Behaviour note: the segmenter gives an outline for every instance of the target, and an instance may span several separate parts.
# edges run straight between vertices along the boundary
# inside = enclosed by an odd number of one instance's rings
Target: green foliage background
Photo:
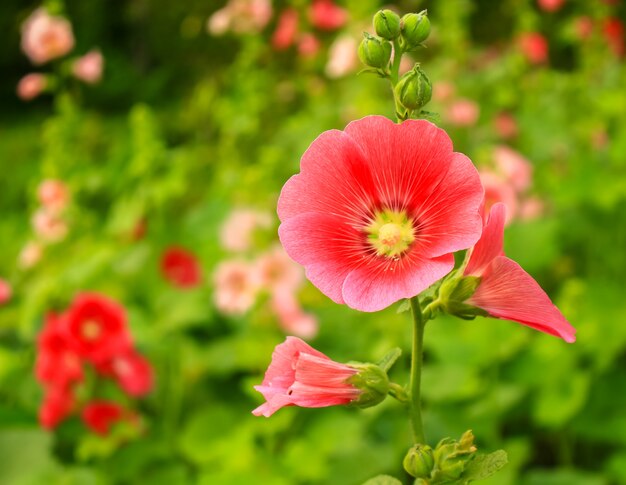
[[[283,181],[299,170],[299,157],[318,134],[369,114],[393,115],[391,97],[384,82],[368,75],[328,79],[323,70],[332,33],[322,37],[324,48],[316,60],[300,60],[294,52],[275,53],[268,42],[278,12],[287,2],[274,2],[275,18],[263,34],[211,38],[203,26],[221,2],[145,0],[123,2],[67,0],[66,11],[74,26],[79,54],[99,45],[107,61],[102,84],[25,104],[14,97],[15,84],[31,68],[19,49],[19,24],[38,4],[15,0],[1,2],[0,87],[0,276],[12,282],[15,297],[0,309],[0,483],[301,484],[359,484],[380,472],[406,478],[400,464],[410,441],[407,417],[392,398],[372,410],[284,408],[269,420],[249,414],[261,399],[251,386],[260,382],[274,346],[285,337],[262,301],[242,319],[223,316],[212,306],[212,269],[229,255],[218,245],[218,229],[233,207],[249,206],[273,211]],[[507,449],[511,464],[487,483],[502,485],[609,485],[626,483],[626,141],[626,69],[597,32],[585,43],[574,37],[574,19],[580,15],[625,17],[625,5],[571,0],[558,13],[544,14],[530,0],[396,2],[399,12],[428,8],[434,30],[428,49],[417,54],[433,81],[452,80],[459,95],[478,101],[481,115],[475,127],[458,128],[445,124],[457,149],[479,164],[488,163],[492,147],[499,142],[492,120],[501,110],[514,114],[520,131],[511,145],[534,163],[534,191],[548,206],[541,219],[514,222],[506,232],[506,252],[538,280],[579,332],[573,346],[510,322],[478,318],[471,322],[440,318],[427,327],[424,383],[426,433],[431,442],[473,428],[480,450]],[[39,429],[36,416],[42,393],[33,376],[36,337],[46,310],[65,305],[78,290],[102,291],[126,305],[137,345],[156,368],[156,390],[138,405],[146,424],[145,433],[126,443],[90,434],[72,419],[52,434]],[[337,361],[376,361],[395,345],[406,351],[392,374],[397,382],[407,381],[410,340],[410,318],[392,308],[376,314],[362,314],[334,304],[309,284],[300,295],[301,303],[321,321],[320,334],[311,344]],[[71,190],[70,233],[62,243],[47,247],[42,262],[30,271],[17,267],[18,252],[32,236],[30,222],[40,180],[51,177],[65,179]],[[172,243],[192,248],[202,262],[206,283],[185,293],[170,287],[158,274],[160,252]],[[548,67],[531,67],[514,47],[517,33],[537,29],[550,39],[551,61]],[[358,38],[380,3],[374,0],[345,0],[352,18],[345,32]],[[147,220],[147,237],[135,242],[129,235],[139,219]],[[608,142],[599,148],[592,142],[595,133],[606,132]],[[277,239],[273,230],[258,245],[259,250]],[[434,101],[431,111],[445,109]]]

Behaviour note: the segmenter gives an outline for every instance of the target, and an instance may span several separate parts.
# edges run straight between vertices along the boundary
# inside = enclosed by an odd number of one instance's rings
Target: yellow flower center
[[[88,320],[83,324],[82,329],[82,334],[85,339],[91,341],[97,340],[100,336],[102,331],[101,327],[99,323],[93,320]]]
[[[401,255],[407,251],[415,239],[415,231],[412,219],[410,219],[404,211],[396,211],[387,209],[375,213],[373,221],[364,229],[367,234],[368,241],[378,256],[396,259]]]

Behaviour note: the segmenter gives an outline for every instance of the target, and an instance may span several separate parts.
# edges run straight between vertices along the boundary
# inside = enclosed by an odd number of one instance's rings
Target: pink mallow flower
[[[4,279],[0,278],[0,307],[8,302],[9,302],[12,296],[12,288],[10,284],[5,280]]]
[[[495,147],[493,155],[496,166],[498,170],[506,179],[518,192],[522,192],[528,189],[532,182],[533,165],[527,159],[518,152],[504,145]]]
[[[317,55],[321,48],[321,44],[318,38],[314,34],[310,33],[304,33],[300,38],[298,42],[298,53],[304,58],[312,58]]]
[[[401,299],[413,297],[451,271],[454,265],[454,252],[472,246],[480,236],[482,221],[479,210],[483,197],[483,190],[478,173],[472,163],[465,155],[453,152],[452,142],[444,131],[426,120],[410,120],[397,124],[382,116],[369,116],[349,124],[344,131],[332,130],[323,133],[311,144],[301,159],[301,172],[286,183],[278,200],[278,214],[282,223],[279,229],[280,240],[290,257],[304,266],[308,279],[333,301],[363,311],[378,311]]]
[[[277,316],[280,324],[285,333],[308,339],[313,338],[317,335],[319,328],[318,320],[314,316],[303,311],[293,293],[288,291],[278,291],[272,294],[271,303],[272,309]]]
[[[252,209],[235,209],[228,217],[221,227],[219,235],[220,241],[223,247],[229,251],[238,252],[248,251],[252,247],[254,234],[257,229],[266,229],[272,226],[272,218],[270,214]]]
[[[16,92],[19,98],[25,101],[29,101],[39,96],[45,89],[48,83],[46,76],[39,73],[30,73],[21,78],[18,83]]]
[[[74,46],[74,37],[72,31],[71,25],[67,19],[57,16],[52,16],[43,8],[39,8],[32,13],[22,25],[21,30],[22,34],[21,45],[23,51],[34,64],[41,64],[65,55],[71,51]]]
[[[218,310],[226,314],[237,315],[243,314],[247,311],[254,305],[259,289],[259,284],[256,270],[253,266],[243,261],[233,260],[220,263],[217,267],[214,274],[214,283],[215,287],[214,298],[215,304]]]
[[[316,408],[337,405],[345,405],[353,403],[362,407],[367,407],[380,403],[385,397],[388,391],[389,384],[385,371],[372,364],[356,364],[352,365],[342,364],[334,361],[296,337],[289,337],[274,349],[271,363],[260,386],[255,386],[256,390],[262,393],[266,402],[251,412],[255,415],[268,417],[282,407],[295,405],[302,407]]]
[[[505,112],[500,112],[494,119],[494,126],[495,130],[500,137],[504,139],[508,139],[516,137],[518,133],[518,127],[516,119],[514,118],[512,114]]]
[[[68,232],[68,227],[65,221],[56,214],[44,208],[40,208],[32,217],[32,225],[36,234],[46,241],[51,242],[57,242],[63,240],[66,236]]]
[[[288,8],[283,10],[279,17],[277,26],[272,36],[272,45],[274,49],[280,51],[288,49],[295,42],[299,29],[299,16],[298,11],[293,8]]]
[[[575,330],[551,301],[535,280],[514,261],[503,255],[503,239],[506,207],[502,204],[495,204],[492,209],[480,239],[470,252],[468,262],[463,272],[464,276],[478,277],[479,281],[474,293],[464,303],[483,310],[492,317],[515,321],[535,329],[561,338],[570,343],[575,341]]]
[[[272,5],[270,0],[230,0],[226,6],[216,12],[210,17],[207,25],[208,31],[214,35],[221,35],[229,30],[239,34],[252,33],[258,33],[265,27],[271,18],[272,14]]]
[[[40,261],[43,254],[42,246],[39,242],[33,241],[29,241],[22,249],[18,257],[18,262],[20,267],[24,269],[29,269],[33,267]]]
[[[38,199],[45,209],[51,213],[56,214],[61,213],[66,206],[69,200],[69,192],[65,183],[59,180],[51,179],[45,179],[39,186],[37,192]]]
[[[486,222],[492,207],[497,203],[503,203],[507,209],[506,224],[510,223],[516,216],[518,211],[518,202],[517,193],[510,183],[505,180],[499,175],[489,171],[481,170],[480,173],[481,180],[484,188],[485,194],[484,202],[482,210],[483,218]]]
[[[541,10],[548,12],[555,12],[561,9],[565,3],[565,0],[537,0],[538,5]]]
[[[321,30],[330,31],[336,30],[342,27],[348,21],[348,14],[346,10],[338,6],[331,0],[313,0],[309,10],[309,18],[313,26]]]
[[[271,292],[281,291],[280,290],[292,292],[296,291],[302,284],[304,280],[304,275],[301,267],[292,261],[281,246],[278,245],[261,255],[256,262],[256,267],[258,282],[265,289]]]
[[[468,99],[459,99],[451,104],[448,108],[444,116],[447,122],[454,126],[465,127],[474,125],[478,120],[480,113],[480,109],[477,103]]]
[[[101,80],[104,63],[104,58],[99,50],[93,50],[74,61],[72,68],[72,73],[76,78],[89,84],[96,84]]]
[[[521,51],[528,61],[534,64],[542,64],[548,61],[548,43],[546,39],[542,34],[535,32],[526,32],[521,35],[518,40],[518,44]]]

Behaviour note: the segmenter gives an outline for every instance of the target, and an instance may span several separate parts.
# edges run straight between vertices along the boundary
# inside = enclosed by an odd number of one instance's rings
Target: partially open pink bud
[[[356,363],[352,365],[337,363],[296,337],[287,337],[284,343],[280,344],[275,348],[270,365],[266,372],[262,385],[255,387],[267,401],[253,411],[253,415],[269,417],[280,408],[293,405],[312,408],[352,404],[366,407],[380,403],[388,392],[389,384],[386,373],[379,367],[372,364],[360,364]]]
[[[17,94],[19,98],[25,101],[31,100],[39,96],[45,89],[48,83],[46,76],[39,73],[30,73],[21,78],[17,87]]]
[[[22,49],[34,64],[41,64],[65,55],[74,47],[74,39],[71,26],[68,20],[62,17],[52,16],[43,8],[39,8],[32,13],[22,25],[22,36],[21,45]]]
[[[101,80],[103,69],[104,59],[100,51],[96,50],[92,50],[75,61],[72,67],[73,75],[78,79],[90,84],[96,84]]]

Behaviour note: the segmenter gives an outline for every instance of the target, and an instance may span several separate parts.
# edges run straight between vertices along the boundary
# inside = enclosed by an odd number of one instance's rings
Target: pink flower
[[[327,65],[326,63],[325,71],[328,77],[333,79],[343,77],[356,69],[358,63],[357,54],[357,42],[353,36],[345,35],[336,39],[330,47]]]
[[[304,275],[300,266],[295,263],[290,259],[281,246],[277,246],[260,256],[256,263],[257,278],[260,285],[271,292],[282,290],[293,292],[303,284]]]
[[[442,102],[446,101],[450,99],[454,96],[456,90],[454,84],[450,82],[446,81],[439,81],[434,84],[433,89],[433,100]]]
[[[22,49],[34,64],[42,64],[56,58],[66,55],[74,46],[74,39],[72,31],[71,24],[64,18],[56,16],[50,16],[44,8],[39,8],[32,13],[22,25],[22,36],[21,45]]]
[[[42,256],[42,248],[40,243],[32,241],[30,241],[23,247],[19,255],[18,260],[20,267],[27,269],[31,268],[37,264],[40,260]]]
[[[25,101],[28,101],[33,99],[40,95],[45,89],[48,83],[46,76],[39,73],[30,73],[21,78],[17,87],[17,94],[19,98]]]
[[[495,116],[494,123],[494,127],[496,131],[501,138],[506,139],[514,138],[518,133],[518,127],[517,122],[513,116],[509,113],[505,112],[502,112]]]
[[[209,19],[207,24],[207,28],[210,33],[214,35],[221,35],[230,30],[238,34],[253,33],[258,33],[265,27],[271,18],[272,14],[272,6],[270,0],[230,0],[227,5],[213,14]]]
[[[227,6],[214,12],[209,18],[207,25],[207,31],[211,34],[217,36],[223,35],[229,30],[231,21],[231,13]]]
[[[215,270],[214,279],[215,288],[214,299],[217,309],[226,314],[239,315],[244,313],[250,309],[255,303],[259,288],[258,280],[255,268],[245,262],[232,260],[220,263]]]
[[[499,145],[494,150],[494,160],[499,171],[514,188],[520,192],[527,190],[530,186],[532,182],[532,176],[533,168],[530,162],[518,152],[504,145]]]
[[[32,221],[33,228],[36,234],[45,240],[51,242],[56,242],[60,241],[66,237],[68,230],[67,223],[57,215],[44,208],[37,211],[33,216]]]
[[[252,411],[254,415],[269,417],[280,408],[293,405],[313,408],[347,404],[359,398],[362,391],[347,381],[359,371],[348,365],[335,362],[296,337],[287,337],[284,343],[280,344],[276,347],[272,356],[272,361],[266,372],[262,385],[254,386],[256,390],[262,393],[267,402]]]
[[[271,305],[279,320],[281,326],[285,333],[308,339],[315,337],[319,329],[318,321],[314,316],[303,311],[292,292],[286,291],[278,291],[272,294]]]
[[[257,229],[271,227],[272,223],[272,217],[267,213],[258,211],[251,209],[237,209],[232,212],[222,226],[220,232],[220,242],[225,249],[235,252],[242,252],[247,251],[252,247],[254,234]]]
[[[46,210],[53,214],[57,214],[65,208],[69,200],[69,193],[66,184],[60,180],[48,179],[40,183],[37,193],[39,200]]]
[[[330,31],[336,30],[342,27],[347,21],[348,15],[346,10],[334,4],[332,0],[313,0],[312,4],[309,10],[309,18],[313,26],[321,30]]]
[[[548,12],[555,12],[561,9],[565,2],[565,0],[538,0],[538,4],[541,10]]]
[[[548,58],[548,44],[546,39],[542,34],[535,32],[528,32],[521,35],[518,40],[520,49],[529,62],[536,64],[541,64],[547,62]]]
[[[584,41],[590,38],[593,32],[594,24],[593,19],[588,16],[579,16],[575,21],[575,26],[574,24],[576,34],[581,41]]]
[[[96,50],[92,50],[74,62],[72,68],[73,75],[78,79],[90,84],[98,83],[101,79],[103,69],[104,59],[100,51]]]
[[[497,203],[502,203],[506,206],[507,210],[506,224],[510,223],[516,216],[518,209],[518,203],[516,191],[510,184],[495,173],[484,170],[480,172],[480,176],[485,192],[483,208],[482,212],[484,221],[487,219],[492,207]]]
[[[307,58],[315,57],[321,48],[321,44],[319,40],[316,36],[311,33],[304,33],[300,38],[298,45],[298,52],[302,57]]]
[[[291,46],[295,41],[298,32],[299,16],[298,11],[293,8],[286,8],[280,15],[276,29],[273,34],[272,39],[272,45],[274,49],[280,51],[285,50]]]
[[[166,249],[162,255],[160,265],[162,274],[165,279],[177,287],[183,289],[188,289],[196,287],[201,283],[202,277],[202,270],[199,262],[196,256],[188,250],[177,246],[173,246]]]
[[[526,221],[533,220],[538,218],[544,213],[545,209],[545,205],[543,201],[537,197],[530,197],[522,202],[520,209],[520,218]]]
[[[10,284],[5,280],[1,278],[0,279],[0,306],[1,306],[7,303],[11,299],[12,295],[12,288]]]
[[[451,104],[445,114],[446,121],[455,126],[464,127],[474,125],[477,121],[480,113],[480,109],[477,103],[468,99],[459,99]]]
[[[464,276],[476,276],[481,279],[475,292],[466,302],[485,311],[492,317],[516,321],[537,330],[559,337],[570,343],[575,341],[575,330],[552,303],[547,295],[532,277],[521,268],[517,263],[503,255],[503,232],[506,209],[503,204],[497,204],[493,207],[480,239],[469,253],[468,263],[464,270]]]
[[[118,354],[113,356],[110,360],[97,364],[97,369],[100,374],[115,379],[119,385],[128,395],[136,397],[142,396],[148,393],[152,389],[154,381],[153,369],[149,361],[132,349],[125,349]]]
[[[280,240],[290,257],[305,267],[307,277],[326,295],[334,301],[362,311],[378,311],[401,299],[414,296],[448,273],[454,266],[453,252],[470,246],[479,238],[482,226],[479,208],[483,198],[483,191],[477,171],[465,155],[453,152],[451,141],[445,132],[428,121],[411,119],[398,125],[381,116],[370,116],[349,124],[345,131],[331,130],[320,135],[305,152],[301,160],[301,173],[292,177],[283,187],[278,204],[278,214],[282,223],[279,229]]]

